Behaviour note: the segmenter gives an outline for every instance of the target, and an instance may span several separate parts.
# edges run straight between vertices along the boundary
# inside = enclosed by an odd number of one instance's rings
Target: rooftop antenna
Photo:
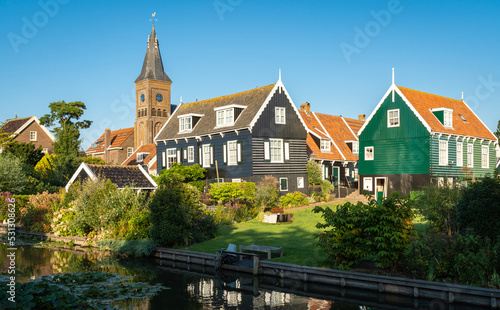
[[[149,20],[152,21],[153,26],[154,28],[154,22],[158,20],[154,18],[156,14],[156,13],[155,11],[152,15],[153,18]]]
[[[395,84],[395,79],[394,68],[392,68],[392,86],[396,85]],[[392,102],[395,102],[395,91],[393,86],[392,95]]]

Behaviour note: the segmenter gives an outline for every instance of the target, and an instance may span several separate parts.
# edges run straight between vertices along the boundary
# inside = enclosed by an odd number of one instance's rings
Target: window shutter
[[[224,142],[223,145],[223,160],[225,166],[227,163],[227,142]]]
[[[165,167],[166,163],[166,153],[164,152],[162,152],[162,167]]]
[[[177,149],[176,151],[177,155],[177,163],[181,163],[181,150]]]
[[[284,145],[284,159],[286,160],[290,160],[289,144],[289,142],[285,142]]]
[[[199,147],[198,145],[199,153],[199,162],[200,166],[203,166],[203,157],[201,144]]]
[[[264,141],[264,160],[270,160],[270,142],[268,141]]]
[[[242,143],[241,141],[237,141],[237,160],[238,164],[241,164],[242,162]]]
[[[210,162],[211,166],[214,166],[214,146],[212,145],[210,145]]]

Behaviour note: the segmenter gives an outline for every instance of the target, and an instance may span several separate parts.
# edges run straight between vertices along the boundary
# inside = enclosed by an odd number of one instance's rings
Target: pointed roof
[[[134,133],[134,127],[129,128],[121,129],[110,132],[110,144],[109,148],[114,148],[121,147],[124,142]],[[87,149],[86,153],[104,152],[105,136],[105,132]]]
[[[156,163],[152,161],[156,159],[156,146],[153,142],[152,144],[146,144],[142,145],[133,152],[122,164],[124,166],[135,166],[140,164],[144,164],[151,168],[150,163],[152,165]],[[140,162],[137,161],[137,154],[139,154],[140,153],[146,153],[150,154],[142,161]]]
[[[135,81],[136,82],[147,79],[156,80],[161,81],[172,82],[166,73],[165,73],[163,65],[159,47],[159,43],[155,31],[154,25],[153,23],[151,34],[148,39],[148,44],[147,51],[145,56],[141,73]]]
[[[39,119],[35,116],[30,116],[32,117],[19,118],[15,118],[7,121],[0,129],[3,133],[10,133],[15,134],[13,135],[19,134],[25,130],[32,122],[36,122],[53,142],[54,140],[55,142],[55,138],[46,127],[40,124]]]

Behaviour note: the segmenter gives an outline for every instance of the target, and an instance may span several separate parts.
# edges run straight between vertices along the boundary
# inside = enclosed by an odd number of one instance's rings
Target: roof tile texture
[[[130,127],[132,128],[118,129],[120,130],[111,131],[110,140],[111,142],[110,147],[112,148],[116,147],[120,147],[131,134],[134,133],[134,127]],[[102,140],[96,147],[92,148],[92,146],[85,152],[103,152],[104,150],[104,134],[105,136],[104,132],[94,143],[96,143],[101,140]]]
[[[89,164],[88,166],[91,170],[97,177],[101,177],[107,180],[108,179],[115,184],[120,188],[128,187],[141,188],[153,188],[154,186],[142,172],[138,166],[122,166],[100,165],[93,165]]]

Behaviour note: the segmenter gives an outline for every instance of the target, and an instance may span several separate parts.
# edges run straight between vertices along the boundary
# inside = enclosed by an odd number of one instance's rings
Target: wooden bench
[[[263,252],[267,253],[268,259],[272,259],[272,252],[280,252],[280,257],[283,257],[283,249],[282,247],[278,247],[264,246],[252,244],[253,245],[248,246],[244,246],[240,245],[240,252],[244,251],[242,250],[247,250],[253,252]]]

